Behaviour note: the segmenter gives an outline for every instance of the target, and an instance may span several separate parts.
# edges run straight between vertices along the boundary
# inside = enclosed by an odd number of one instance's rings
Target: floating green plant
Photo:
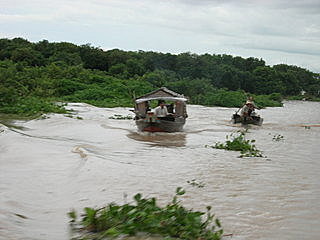
[[[176,193],[171,202],[164,207],[157,206],[156,198],[143,198],[141,194],[136,194],[134,197],[135,204],[129,204],[119,205],[112,203],[105,207],[96,209],[90,208],[84,208],[85,212],[79,221],[75,211],[69,212],[70,224],[75,235],[72,239],[76,240],[83,239],[91,240],[96,239],[108,239],[120,236],[132,236],[141,233],[147,233],[153,235],[158,235],[162,236],[166,239],[179,239],[192,240],[196,239],[207,240],[218,240],[222,238],[223,231],[219,220],[210,213],[211,207],[207,206],[207,212],[202,212],[189,210],[182,206],[180,201],[178,201],[178,196],[184,195],[185,191],[181,188],[177,188]],[[205,220],[202,216],[206,215]]]
[[[79,116],[77,116],[71,113],[64,115],[65,117],[78,119],[79,120],[83,120],[83,118]]]
[[[245,132],[243,131],[239,131],[236,133],[234,133],[229,136],[228,134],[226,137],[226,142],[224,143],[217,142],[215,145],[211,146],[212,148],[229,150],[232,151],[240,151],[241,153],[242,154],[238,157],[263,157],[262,152],[256,148],[255,144],[255,140],[247,140],[245,137]]]
[[[124,120],[129,120],[133,119],[133,117],[129,115],[125,116],[117,114],[114,115],[110,117],[109,118],[109,119]]]
[[[277,134],[275,135],[274,135],[272,140],[275,141],[279,141],[284,140],[284,136],[280,135],[281,134]]]
[[[189,180],[186,182],[192,186],[196,187],[201,188],[205,187],[205,183],[201,182],[197,182],[196,179],[191,179],[193,180]]]

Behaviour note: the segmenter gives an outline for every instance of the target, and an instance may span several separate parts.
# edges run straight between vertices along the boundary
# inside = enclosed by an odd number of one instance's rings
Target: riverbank
[[[9,103],[2,103],[0,107],[0,113],[12,115],[16,118],[26,117],[31,118],[35,118],[47,113],[60,113],[64,114],[68,111],[63,107],[67,103],[66,99],[71,100],[79,100],[82,102],[90,104],[97,107],[133,107],[134,103],[132,99],[124,96],[111,99],[103,99],[95,100],[88,98],[79,98],[68,96],[57,98],[24,97],[20,97]],[[218,89],[203,95],[190,97],[190,104],[208,106],[233,107],[242,107],[249,94],[242,91],[227,91],[222,89]],[[271,107],[278,107],[282,106],[282,98],[280,94],[272,94],[268,95],[249,95],[254,97],[256,105],[260,108]],[[96,94],[96,92],[92,91],[92,95]]]
[[[310,95],[299,95],[295,96],[289,96],[284,98],[289,101],[292,100],[310,101],[316,102],[320,102],[320,98],[318,97],[317,97]]]

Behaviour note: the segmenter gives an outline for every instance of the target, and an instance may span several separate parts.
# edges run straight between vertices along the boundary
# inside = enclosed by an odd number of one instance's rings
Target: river
[[[187,107],[189,116],[183,132],[166,134],[146,134],[138,133],[133,120],[116,120],[108,118],[116,114],[129,115],[129,108],[99,108],[84,104],[76,103],[67,105],[76,112],[73,118],[57,114],[50,114],[42,119],[9,121],[2,119],[0,126],[0,239],[11,240],[63,240],[69,238],[67,211],[74,209],[80,213],[84,207],[100,207],[112,202],[122,203],[131,200],[134,194],[140,192],[145,196],[158,198],[160,204],[165,204],[171,200],[175,190],[179,186],[185,188],[187,192],[181,202],[190,209],[205,211],[206,206],[211,205],[214,213],[220,220],[226,234],[233,234],[223,239],[243,240],[298,239],[311,240],[320,239],[320,111],[320,102],[287,101],[282,108],[268,108],[258,111],[265,118],[262,126],[249,126],[246,135],[248,139],[255,139],[257,148],[263,152],[264,158],[238,158],[239,153],[205,147],[216,142],[224,142],[227,135],[242,129],[242,125],[233,125],[228,122],[235,108],[208,107],[191,105]],[[194,179],[205,186],[201,188],[193,186],[187,182]],[[276,136],[284,137],[276,142]]]

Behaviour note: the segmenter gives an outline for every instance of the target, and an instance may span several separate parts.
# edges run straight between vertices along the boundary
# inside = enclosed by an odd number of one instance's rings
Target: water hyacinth
[[[281,134],[277,134],[273,136],[272,140],[275,141],[279,141],[284,140],[284,136],[280,135]]]
[[[235,134],[227,135],[226,138],[226,142],[224,143],[217,142],[214,146],[211,146],[212,148],[229,150],[232,151],[240,151],[241,155],[238,157],[263,157],[262,152],[256,148],[255,144],[255,140],[247,140],[245,137],[245,133],[244,131],[240,131]]]
[[[125,116],[118,114],[116,114],[110,117],[109,118],[109,119],[124,120],[130,120],[134,118],[130,115]]]
[[[157,236],[161,236],[167,239],[179,239],[192,240],[196,239],[207,240],[218,240],[222,238],[223,231],[219,220],[210,213],[211,207],[207,206],[207,212],[202,212],[189,210],[182,206],[180,201],[178,201],[178,196],[184,195],[185,191],[181,188],[177,188],[176,193],[171,202],[164,207],[157,206],[156,198],[144,198],[139,193],[134,196],[135,204],[129,204],[119,205],[112,203],[102,208],[97,209],[89,208],[85,208],[85,212],[79,221],[75,210],[69,213],[70,222],[73,232],[78,235],[71,238],[75,240],[84,239],[106,239],[115,238],[121,236],[133,236],[142,233],[146,233]]]

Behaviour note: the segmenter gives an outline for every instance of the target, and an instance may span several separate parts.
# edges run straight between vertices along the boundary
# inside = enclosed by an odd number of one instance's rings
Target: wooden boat
[[[186,105],[187,100],[184,96],[174,92],[164,87],[159,89],[140,97],[135,99],[135,107],[134,111],[135,115],[135,121],[139,131],[154,132],[177,132],[182,131],[187,118]],[[150,112],[149,103],[154,100],[157,101],[161,100],[173,102],[175,103],[174,111],[169,116],[162,118],[158,118],[151,110]]]
[[[237,113],[236,113],[232,115],[232,119],[231,120],[233,124],[239,123],[246,124],[252,124],[261,126],[263,122],[263,118],[262,118],[258,115],[253,115],[249,117],[242,117]]]

